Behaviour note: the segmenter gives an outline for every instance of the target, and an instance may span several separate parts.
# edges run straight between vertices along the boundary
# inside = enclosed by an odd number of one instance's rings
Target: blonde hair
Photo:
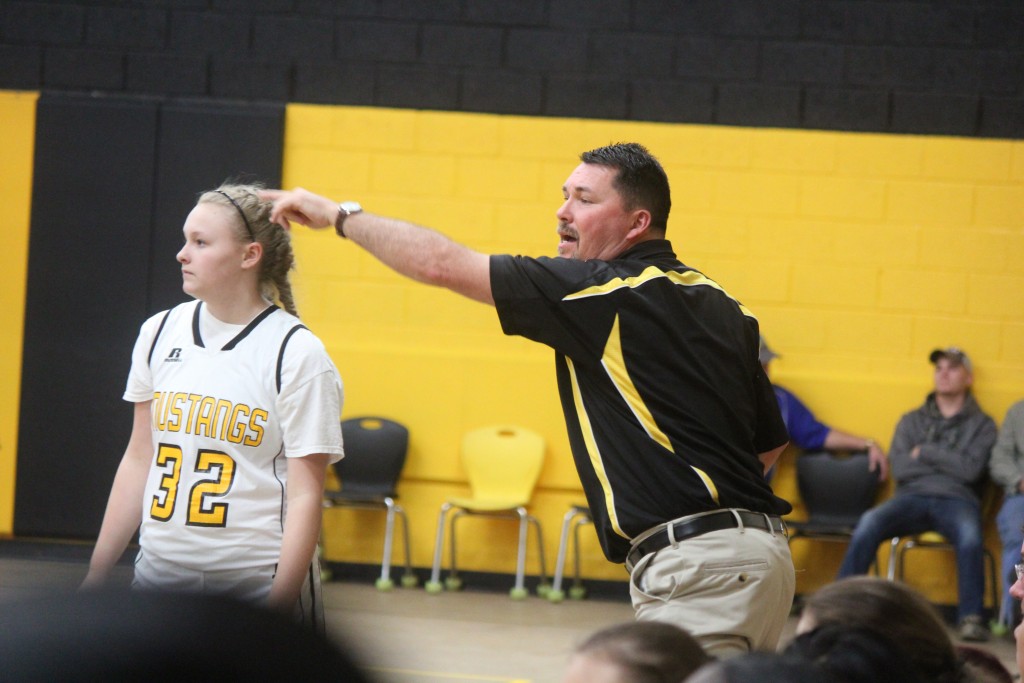
[[[257,193],[264,188],[258,184],[241,184],[225,183],[217,188],[202,193],[197,203],[214,203],[232,207],[238,218],[234,223],[233,228],[236,238],[241,242],[259,242],[264,249],[259,269],[259,282],[261,294],[294,315],[298,315],[289,278],[290,272],[296,266],[289,232],[270,220],[272,203],[261,200]]]

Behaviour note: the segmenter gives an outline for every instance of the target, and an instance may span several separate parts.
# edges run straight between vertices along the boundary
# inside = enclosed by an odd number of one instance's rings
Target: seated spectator
[[[783,387],[773,383],[774,392],[792,444],[805,451],[818,450],[830,450],[867,451],[869,456],[869,467],[871,471],[878,471],[879,480],[883,481],[887,478],[889,465],[886,455],[874,439],[860,436],[834,428],[819,421],[810,409],[794,394]],[[770,376],[770,364],[773,359],[779,357],[768,345],[763,336],[760,340],[759,358],[766,375]]]
[[[1015,582],[1014,567],[1020,560],[1020,550],[1024,540],[1024,532],[1021,525],[1024,520],[1024,399],[1013,405],[1007,412],[991,454],[989,469],[992,480],[1003,488],[1004,498],[996,519],[1002,546],[1002,576],[1008,588],[1000,620],[1005,624],[1012,627],[1019,621],[1019,604],[1009,594],[1009,587]]]
[[[929,679],[925,677],[897,644],[868,628],[835,624],[828,624],[798,635],[784,651],[787,656],[805,660],[813,663],[827,674],[831,680],[847,683],[924,683]]]
[[[1024,543],[1020,550],[1020,562],[1015,565],[1015,575],[1017,580],[1010,588],[1010,595],[1024,607]],[[1024,621],[1015,628],[1014,633],[1016,645],[1016,658],[1018,670],[1024,674]]]
[[[798,636],[828,626],[871,631],[896,646],[903,656],[925,680],[1006,683],[1009,673],[1002,665],[978,649],[954,644],[938,611],[918,592],[907,585],[874,577],[853,577],[830,584],[818,590],[806,599],[796,630]]]
[[[936,530],[955,547],[958,584],[958,634],[962,640],[983,641],[990,636],[983,618],[983,544],[980,495],[987,478],[989,456],[996,439],[995,422],[981,410],[971,391],[973,377],[971,361],[959,348],[935,349],[928,358],[934,365],[934,388],[921,407],[904,415],[897,425],[890,452],[892,471],[896,485],[893,497],[865,513],[857,524],[839,572],[839,578],[865,573],[874,560],[880,543],[894,537]]]
[[[675,683],[684,681],[689,675],[711,659],[692,636],[682,629],[669,623],[654,621],[641,621],[615,625],[596,632],[574,650],[562,683]]]
[[[685,679],[685,683],[839,683],[818,666],[801,658],[766,652],[752,652],[722,660],[714,661],[705,665],[690,677]]]
[[[954,645],[938,612],[921,594],[907,585],[874,577],[865,576],[849,578],[826,585],[807,597],[796,628],[797,636],[826,625],[843,625],[870,630],[902,647],[908,657],[926,676],[934,677],[955,669],[956,655]]]

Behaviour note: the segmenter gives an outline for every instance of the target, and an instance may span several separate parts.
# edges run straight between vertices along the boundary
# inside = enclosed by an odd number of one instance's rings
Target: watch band
[[[362,212],[363,209],[359,203],[352,201],[345,201],[338,204],[339,213],[335,223],[336,233],[343,238],[347,238],[343,228],[344,223],[350,215]]]

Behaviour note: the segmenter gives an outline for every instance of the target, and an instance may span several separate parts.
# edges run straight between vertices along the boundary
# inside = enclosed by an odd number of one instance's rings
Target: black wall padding
[[[113,478],[131,430],[132,406],[121,400],[135,337],[145,317],[184,299],[175,255],[182,242],[181,226],[198,193],[234,175],[249,174],[279,185],[283,143],[284,106],[269,106],[177,103],[148,99],[44,94],[38,101],[15,503],[15,535],[95,539]]]
[[[260,181],[270,187],[280,187],[284,128],[284,109],[283,105],[221,104],[205,102],[168,103],[161,108],[156,175],[156,193],[152,250],[151,310],[156,313],[182,301],[180,266],[174,258],[183,241],[182,226],[200,191],[214,188],[227,180]]]

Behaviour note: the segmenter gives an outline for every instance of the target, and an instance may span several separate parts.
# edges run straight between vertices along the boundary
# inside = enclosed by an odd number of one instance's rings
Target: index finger
[[[275,201],[284,195],[285,191],[278,189],[265,189],[257,191],[257,194],[261,200],[274,202]]]

